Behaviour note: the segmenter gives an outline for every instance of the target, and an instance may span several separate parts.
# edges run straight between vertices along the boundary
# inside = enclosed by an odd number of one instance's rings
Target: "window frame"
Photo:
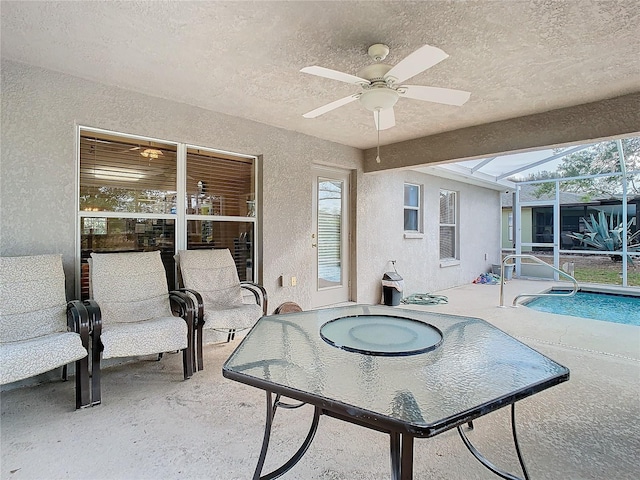
[[[403,230],[405,234],[405,239],[413,236],[423,234],[423,185],[405,181],[403,184]],[[405,200],[405,192],[407,186],[416,187],[418,192],[417,206],[407,204]],[[406,225],[404,221],[407,211],[413,211],[417,212],[417,229],[406,230]]]
[[[166,220],[174,220],[175,226],[174,243],[175,255],[180,250],[187,250],[187,226],[188,220],[210,220],[214,222],[248,222],[253,223],[253,252],[252,278],[246,280],[256,281],[260,278],[261,252],[261,236],[259,231],[261,211],[259,190],[260,166],[258,156],[233,152],[181,142],[125,133],[76,124],[75,155],[75,208],[76,212],[75,227],[75,291],[78,299],[81,294],[81,288],[82,222],[83,218],[108,218]],[[80,140],[82,136],[88,134],[105,135],[119,137],[126,141],[145,142],[155,142],[176,146],[176,213],[154,213],[111,211],[86,211],[80,209],[80,190],[81,186],[80,177]],[[210,216],[187,214],[186,184],[187,178],[187,149],[196,149],[226,156],[249,159],[253,162],[253,178],[254,216],[224,216],[220,215]]]
[[[443,223],[441,213],[439,210],[439,231],[438,235],[439,247],[438,249],[441,266],[445,266],[458,264],[460,259],[460,251],[459,244],[460,246],[459,203],[459,193],[458,191],[441,188],[439,191],[439,199],[443,192],[453,196],[454,201],[453,210],[453,223]],[[453,228],[454,236],[453,246],[454,256],[442,257],[440,245],[442,244],[442,237],[441,233],[442,227]]]

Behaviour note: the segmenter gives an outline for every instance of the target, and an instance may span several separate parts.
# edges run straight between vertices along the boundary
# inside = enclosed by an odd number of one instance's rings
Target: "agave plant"
[[[592,213],[590,216],[590,221],[585,223],[586,233],[581,233],[573,232],[567,236],[577,239],[589,248],[605,251],[618,252],[622,250],[623,241],[622,237],[624,226],[619,214],[614,220],[614,215],[611,215],[608,222],[604,212],[600,211],[597,221]],[[628,221],[626,228],[627,234],[627,251],[640,251],[640,229],[631,235],[630,228],[636,221],[635,217]],[[631,256],[627,259],[631,262]]]

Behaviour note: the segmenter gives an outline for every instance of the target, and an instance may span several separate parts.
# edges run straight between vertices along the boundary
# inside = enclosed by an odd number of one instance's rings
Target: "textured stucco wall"
[[[312,268],[315,251],[311,246],[312,220],[312,164],[321,163],[354,170],[353,225],[356,253],[352,258],[352,267],[358,270],[352,289],[352,298],[362,303],[377,303],[380,299],[380,281],[387,260],[394,259],[407,284],[407,292],[423,292],[452,286],[470,281],[499,257],[499,196],[496,192],[408,171],[392,171],[365,175],[361,169],[362,151],[293,132],[113,87],[106,86],[50,71],[6,61],[2,65],[2,145],[0,171],[0,250],[2,255],[21,255],[58,252],[63,254],[69,294],[73,295],[75,240],[76,194],[75,125],[82,125],[188,143],[241,153],[261,155],[263,163],[263,283],[268,290],[272,309],[285,300],[294,300],[306,309],[312,305]],[[438,258],[438,192],[441,187],[461,191],[461,265],[440,269]],[[424,183],[426,204],[425,235],[423,239],[403,239],[403,181]],[[281,274],[297,275],[297,287],[280,287],[277,280]]]
[[[73,293],[75,234],[75,124],[190,143],[236,152],[263,156],[263,282],[269,293],[272,308],[286,300],[293,300],[306,307],[310,306],[311,288],[311,268],[314,252],[309,241],[312,228],[311,166],[316,161],[350,169],[359,168],[362,156],[361,150],[253,122],[68,76],[12,62],[2,62],[2,135],[0,244],[2,255],[21,255],[58,252],[63,254],[69,294]],[[278,287],[278,276],[284,273],[298,275],[298,287]]]
[[[405,281],[405,295],[416,293],[426,293],[470,282],[480,274],[489,270],[492,263],[498,263],[500,256],[500,201],[499,192],[411,171],[389,171],[382,173],[359,175],[358,182],[357,228],[360,233],[358,237],[358,300],[364,303],[379,303],[382,294],[381,277],[388,267],[387,260],[396,260],[396,268]],[[460,264],[441,268],[439,258],[439,189],[447,189],[459,192],[460,216]],[[403,186],[406,181],[423,185],[424,209],[424,236],[420,238],[404,238],[403,213]]]

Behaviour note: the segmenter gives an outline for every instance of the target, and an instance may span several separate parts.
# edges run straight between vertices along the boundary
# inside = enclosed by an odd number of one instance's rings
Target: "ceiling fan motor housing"
[[[385,86],[373,86],[373,87],[364,91],[359,98],[360,102],[367,110],[371,111],[384,110],[393,107],[397,102],[399,98],[399,95],[396,91]]]
[[[363,68],[358,72],[357,76],[368,80],[373,83],[376,82],[386,82],[384,77],[389,70],[391,70],[392,66],[386,64],[379,63],[375,64],[369,65]]]
[[[397,92],[387,86],[384,76],[393,66],[379,63],[377,64],[369,65],[365,67],[358,72],[358,76],[366,79],[371,82],[370,86],[365,86],[364,90],[359,99],[361,103],[367,110],[372,111],[382,110],[390,108],[394,106],[398,100],[399,96]]]

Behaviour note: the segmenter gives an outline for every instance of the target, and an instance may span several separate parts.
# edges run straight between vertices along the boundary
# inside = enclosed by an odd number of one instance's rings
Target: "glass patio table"
[[[314,437],[321,414],[389,434],[392,480],[410,480],[413,476],[413,439],[431,437],[456,427],[463,442],[475,457],[500,477],[512,480],[517,477],[494,466],[471,444],[463,430],[465,423],[473,428],[472,420],[510,404],[514,442],[524,476],[528,477],[520,452],[515,429],[515,402],[570,379],[569,370],[481,319],[380,306],[354,305],[341,307],[262,317],[242,341],[223,366],[223,376],[266,391],[267,409],[265,434],[253,480],[277,478],[287,472],[302,458]],[[309,432],[296,454],[278,469],[262,476],[262,471],[269,443],[272,422],[277,408],[295,408],[304,404],[314,405],[314,414]],[[282,401],[281,396],[301,402]]]

